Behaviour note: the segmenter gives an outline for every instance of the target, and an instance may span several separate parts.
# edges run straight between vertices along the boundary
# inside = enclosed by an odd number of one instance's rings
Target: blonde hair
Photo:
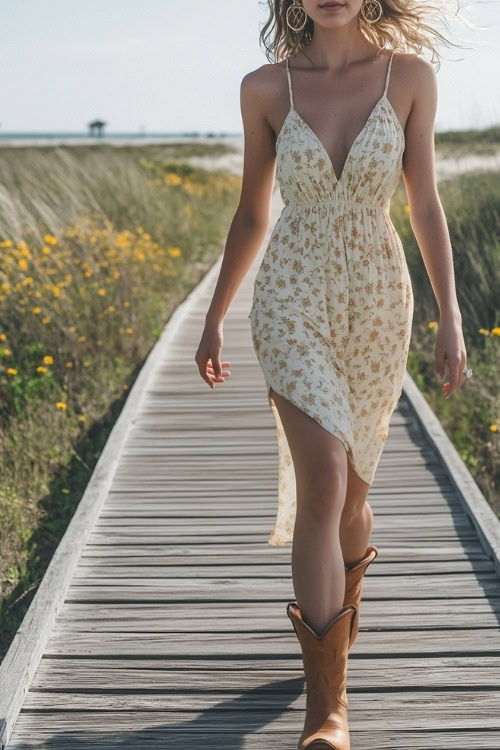
[[[439,71],[441,54],[437,52],[437,45],[440,41],[447,46],[464,47],[447,38],[437,29],[439,16],[446,29],[450,28],[446,17],[451,17],[463,23],[466,27],[474,29],[482,28],[474,25],[460,13],[462,6],[461,0],[424,0],[423,2],[415,0],[380,0],[383,12],[380,20],[372,24],[365,22],[361,15],[358,16],[360,28],[365,37],[379,47],[388,47],[404,52],[412,51],[420,55],[425,48],[431,51],[431,61]],[[312,39],[314,32],[314,23],[310,16],[301,32],[295,32],[290,29],[286,21],[287,10],[295,0],[267,0],[269,16],[258,37],[264,46],[267,59],[271,62],[277,62],[304,48]]]

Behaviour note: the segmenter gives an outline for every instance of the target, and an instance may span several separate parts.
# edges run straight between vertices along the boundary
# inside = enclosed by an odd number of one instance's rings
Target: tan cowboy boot
[[[344,606],[329,624],[320,637],[304,620],[296,601],[287,604],[287,613],[293,624],[301,646],[306,684],[306,714],[304,728],[298,743],[298,750],[350,750],[350,744],[348,724],[346,686],[348,649],[349,640],[356,609],[354,605]]]
[[[349,567],[345,566],[346,584],[344,601],[343,605],[352,604],[356,605],[356,612],[350,639],[349,648],[352,646],[358,634],[359,626],[360,603],[363,583],[364,575],[369,564],[375,560],[379,552],[376,546],[369,546],[366,551],[364,557],[357,563],[353,566]]]

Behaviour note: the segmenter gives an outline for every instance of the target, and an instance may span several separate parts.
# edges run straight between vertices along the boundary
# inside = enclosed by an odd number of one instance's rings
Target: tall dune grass
[[[3,149],[0,164],[0,523],[2,603],[1,650],[5,650],[76,507],[129,388],[169,316],[219,255],[239,198],[241,177],[222,172],[208,172],[163,156],[171,150],[158,147],[124,148],[100,147]]]
[[[439,315],[431,285],[409,222],[403,187],[399,187],[392,204],[393,221],[403,242],[414,289],[415,307],[408,370],[427,399],[495,512],[500,515],[500,221],[500,174],[496,171],[479,171],[439,181],[439,192],[447,220],[453,251],[455,276],[469,366],[473,371],[473,377],[466,380],[462,387],[447,400],[441,394],[441,384],[435,374],[434,347]]]

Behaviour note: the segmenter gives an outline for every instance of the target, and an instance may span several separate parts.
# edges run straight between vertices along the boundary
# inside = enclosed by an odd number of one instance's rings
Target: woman
[[[267,382],[269,402],[276,419],[279,448],[279,493],[276,525],[268,541],[278,545],[292,539],[292,575],[296,599],[286,607],[301,645],[307,686],[306,720],[298,747],[349,749],[346,690],[347,653],[356,636],[363,575],[379,551],[368,545],[374,519],[366,498],[387,436],[389,421],[401,393],[411,333],[414,295],[401,241],[389,217],[389,202],[402,173],[408,197],[411,221],[441,313],[435,349],[437,375],[444,377],[446,360],[450,374],[442,392],[449,399],[469,374],[454,280],[451,246],[434,174],[434,122],[436,107],[436,81],[432,64],[409,49],[434,48],[429,39],[433,31],[421,4],[400,0],[269,0],[270,17],[260,36],[274,28],[274,39],[268,49],[285,60],[261,67],[245,76],[240,90],[245,139],[242,197],[229,233],[222,268],[195,359],[202,377],[212,388],[230,374],[228,362],[220,362],[223,318],[266,233],[275,166],[284,206],[255,279],[251,318],[253,344]]]

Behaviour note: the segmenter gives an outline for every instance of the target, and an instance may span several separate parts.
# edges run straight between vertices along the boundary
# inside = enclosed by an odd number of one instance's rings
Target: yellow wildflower
[[[171,255],[173,257],[179,257],[182,253],[181,249],[177,247],[169,247],[168,250],[169,255]]]
[[[15,375],[17,374],[17,370],[14,368],[8,368],[7,371],[7,373],[11,375]]]
[[[22,258],[18,260],[18,265],[21,270],[26,270],[28,267],[27,261],[23,258]]]
[[[406,212],[404,213],[409,213],[410,211],[410,206],[407,204],[406,204],[403,206],[403,210]]]
[[[183,185],[183,189],[189,194],[194,194],[197,192],[197,188],[196,187],[188,177]],[[201,189],[201,186],[199,186],[198,188],[198,195]]]
[[[53,364],[53,357],[50,355],[45,355],[43,358],[44,365],[45,364],[49,365]]]
[[[437,321],[432,321],[428,323],[428,328],[434,328],[438,327],[438,325]]]
[[[499,428],[497,424],[491,424],[489,429],[490,429],[491,432],[498,432]]]
[[[50,254],[51,252],[51,248],[48,246],[46,245],[42,247],[42,253],[46,255]]]
[[[56,407],[60,410],[65,410],[67,409],[67,405],[66,403],[61,401],[62,402],[57,402]]]
[[[44,237],[44,241],[48,244],[50,245],[54,245],[57,243],[57,239],[54,236],[50,234],[46,234]]]
[[[5,240],[1,242],[0,243],[0,247],[11,247],[13,244],[14,243],[10,240]]]
[[[127,334],[132,334],[133,332],[133,328],[129,328],[125,329]]]
[[[53,295],[57,297],[60,296],[60,290],[59,286],[55,285],[52,288]]]
[[[40,314],[41,312],[41,308],[39,307],[35,307],[32,309],[32,313],[36,315]]]
[[[182,183],[182,179],[178,174],[172,172],[165,175],[165,181],[169,184],[174,185],[178,185]]]
[[[83,336],[78,337],[78,341],[81,343],[82,343],[86,340],[86,336],[82,335]]]
[[[86,416],[84,415],[79,415],[78,418],[78,420],[82,422],[86,422]]]
[[[0,333],[0,341],[6,341],[7,339],[7,338],[6,334],[2,333]]]
[[[495,327],[491,330],[491,334],[495,335],[500,336],[500,325],[499,327]]]
[[[38,373],[45,373],[47,372],[47,368],[43,366],[40,366],[36,368]]]
[[[106,293],[106,289],[102,288],[99,288],[97,292],[100,296],[104,296]]]
[[[42,321],[43,324],[46,325],[49,323],[50,323],[51,318],[47,316],[43,318]]]
[[[12,354],[11,350],[7,348],[3,348],[3,355],[6,356],[10,356]]]
[[[481,334],[485,335],[489,335],[489,330],[484,328],[479,328],[478,331]]]

